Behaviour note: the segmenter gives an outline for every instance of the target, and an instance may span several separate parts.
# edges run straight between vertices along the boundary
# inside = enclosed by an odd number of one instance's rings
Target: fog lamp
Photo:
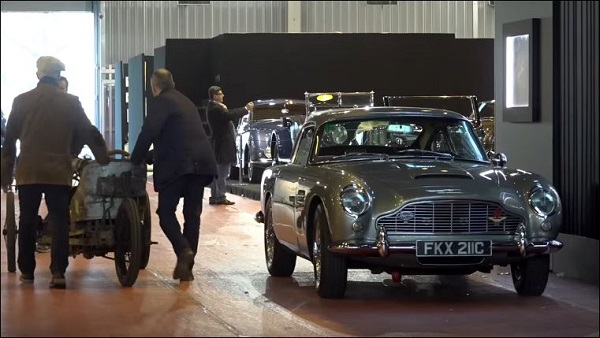
[[[550,231],[552,229],[552,225],[551,222],[547,221],[545,221],[541,223],[540,228],[544,231]]]

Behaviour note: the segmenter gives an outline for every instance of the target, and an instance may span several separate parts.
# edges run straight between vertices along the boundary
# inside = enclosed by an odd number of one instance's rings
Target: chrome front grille
[[[379,218],[377,222],[378,226],[383,226],[388,234],[413,233],[434,233],[438,234],[447,233],[451,234],[468,233],[513,234],[522,220],[519,216],[506,212],[499,204],[481,201],[472,201],[444,200],[431,202],[417,202],[408,204],[396,212]]]

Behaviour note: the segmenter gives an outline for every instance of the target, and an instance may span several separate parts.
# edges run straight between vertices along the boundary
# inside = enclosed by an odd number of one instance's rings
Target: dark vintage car
[[[240,173],[248,178],[251,183],[259,183],[264,169],[272,164],[272,139],[276,138],[282,144],[286,145],[291,150],[291,139],[288,135],[290,131],[284,124],[297,123],[302,124],[305,119],[306,110],[303,100],[287,99],[255,100],[253,112],[241,118],[238,124],[236,145],[237,149],[238,160],[233,171],[234,175]]]
[[[480,105],[476,95],[456,95],[434,96],[425,96],[383,96],[384,106],[400,106],[423,107],[445,109],[459,113],[468,118],[475,128],[475,132],[487,151],[494,151],[494,147],[493,138],[487,137],[486,129],[489,124],[487,118],[484,122],[480,114]],[[492,124],[493,127],[493,119]]]
[[[305,115],[307,116],[314,112],[334,108],[343,108],[372,107],[374,104],[374,91],[368,92],[327,92],[313,93],[305,92],[305,100],[304,102],[306,110]],[[279,162],[289,162],[291,157],[292,150],[300,127],[304,121],[284,119],[283,125],[288,131],[274,130],[271,142],[272,148],[273,160]]]
[[[324,298],[342,298],[347,290],[347,269],[369,269],[373,273],[388,272],[398,282],[403,275],[490,273],[494,266],[511,266],[513,284],[519,295],[536,297],[544,292],[548,280],[550,254],[563,246],[556,238],[561,226],[562,210],[560,197],[550,182],[537,174],[523,170],[506,168],[506,155],[499,153],[486,153],[469,120],[458,113],[440,109],[401,107],[374,107],[370,108],[338,109],[312,113],[301,128],[290,163],[274,165],[263,172],[261,187],[261,209],[254,218],[264,224],[264,244],[267,269],[272,276],[289,276],[294,272],[297,256],[313,262],[317,293]]]
[[[495,149],[495,100],[488,100],[484,101],[480,101],[478,104],[478,108],[480,123],[481,128],[484,134],[482,140],[485,148],[494,151]],[[471,121],[476,118],[474,114],[470,116]]]

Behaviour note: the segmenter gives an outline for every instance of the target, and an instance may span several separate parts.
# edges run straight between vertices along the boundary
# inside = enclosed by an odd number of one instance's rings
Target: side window
[[[311,127],[304,130],[300,136],[298,140],[298,145],[296,149],[296,152],[292,161],[293,164],[302,165],[306,164],[310,155],[310,151],[313,143],[314,135],[314,129],[315,128]]]

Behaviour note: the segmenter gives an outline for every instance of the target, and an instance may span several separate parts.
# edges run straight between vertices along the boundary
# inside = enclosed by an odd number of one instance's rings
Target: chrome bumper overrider
[[[258,211],[255,215],[254,220],[259,223],[264,223],[264,215],[262,211]]]
[[[390,254],[399,253],[416,254],[416,244],[400,245],[390,245],[385,230],[381,226],[378,233],[378,238],[375,245],[354,245],[346,243],[330,246],[329,251],[343,255],[362,256],[376,256],[385,257]],[[563,247],[563,243],[556,240],[541,242],[529,242],[522,237],[518,236],[516,243],[492,243],[492,252],[516,252],[524,257],[530,254],[544,254],[557,252]]]

